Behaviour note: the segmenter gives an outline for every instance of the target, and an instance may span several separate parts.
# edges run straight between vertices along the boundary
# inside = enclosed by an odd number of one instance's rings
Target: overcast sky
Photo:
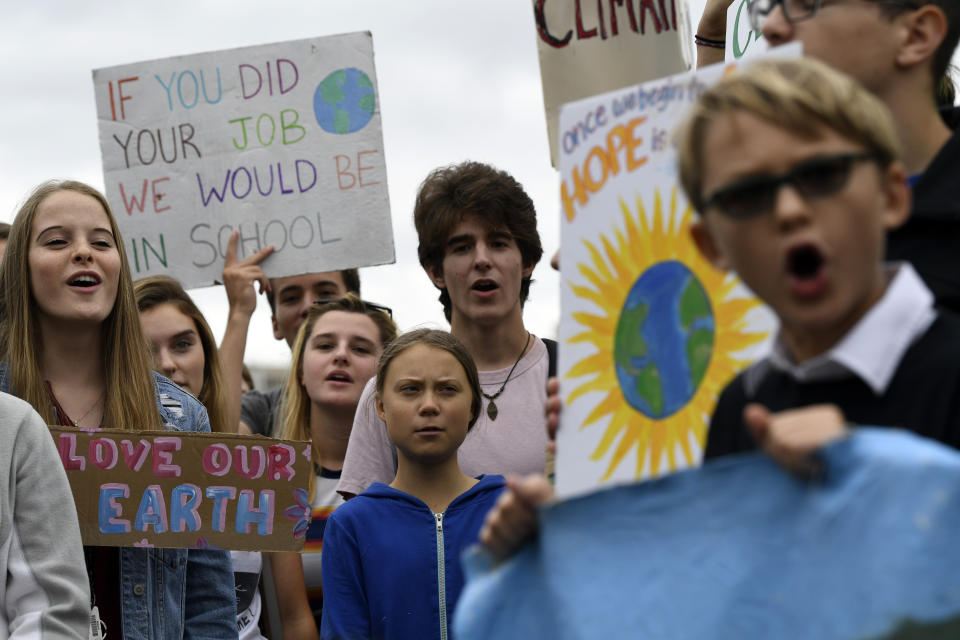
[[[363,297],[392,306],[402,329],[424,324],[446,328],[435,291],[417,262],[411,211],[417,185],[432,168],[468,159],[484,161],[510,172],[524,185],[536,204],[545,257],[534,273],[535,282],[525,314],[528,327],[539,336],[554,336],[559,312],[558,279],[546,263],[559,242],[558,176],[550,166],[531,2],[527,0],[412,0],[405,2],[382,0],[231,2],[167,0],[163,2],[1,0],[0,13],[0,220],[10,221],[24,197],[39,183],[50,178],[75,178],[103,188],[91,70],[144,60],[357,31],[372,32],[398,264],[361,270]],[[285,343],[273,340],[266,301],[261,301],[251,326],[246,359],[249,364],[284,365],[289,359]],[[219,338],[226,320],[226,298],[221,286],[191,291]],[[702,11],[703,0],[690,1],[691,23],[695,25]]]

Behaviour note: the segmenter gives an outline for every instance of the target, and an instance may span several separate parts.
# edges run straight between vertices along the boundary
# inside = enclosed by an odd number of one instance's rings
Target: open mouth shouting
[[[71,288],[82,290],[91,290],[97,287],[102,281],[100,276],[94,272],[79,272],[70,278],[67,283]]]
[[[475,281],[471,287],[471,290],[485,297],[493,294],[500,287],[494,280],[485,278]]]
[[[792,247],[787,253],[786,260],[786,270],[789,277],[791,291],[797,297],[807,299],[815,298],[822,295],[827,285],[826,264],[826,257],[820,248],[809,242]]]
[[[340,370],[337,370],[330,373],[324,380],[340,385],[352,384],[354,380],[351,376],[344,371]]]

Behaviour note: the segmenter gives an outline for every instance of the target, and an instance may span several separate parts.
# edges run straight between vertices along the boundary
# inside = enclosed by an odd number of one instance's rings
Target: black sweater
[[[869,385],[854,375],[843,379],[824,382],[799,382],[787,373],[770,367],[759,383],[753,396],[747,394],[742,373],[729,384],[721,394],[710,425],[705,455],[706,459],[757,448],[743,421],[743,410],[747,403],[758,402],[774,412],[818,404],[830,403],[839,406],[849,422],[861,425],[900,427],[960,450],[960,316],[947,312],[940,312],[932,325],[905,353],[884,393],[878,396]],[[877,336],[877,349],[884,348],[883,336]]]
[[[938,153],[913,187],[913,204],[910,217],[905,224],[888,234],[886,259],[893,261],[903,260],[911,263],[934,294],[938,305],[960,313],[960,132],[956,132]],[[960,123],[960,109],[954,108],[943,112],[944,119],[952,129],[957,130]]]

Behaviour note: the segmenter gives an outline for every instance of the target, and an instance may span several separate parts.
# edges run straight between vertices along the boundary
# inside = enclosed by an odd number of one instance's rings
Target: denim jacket
[[[216,640],[237,639],[235,587],[229,552],[214,550],[123,547],[119,549],[121,607],[123,628],[121,637],[127,640],[166,640],[183,638]],[[194,397],[163,376],[154,373],[158,408],[166,429],[181,431],[210,431],[210,425],[206,410]],[[10,382],[6,363],[0,363],[0,391],[9,391]]]

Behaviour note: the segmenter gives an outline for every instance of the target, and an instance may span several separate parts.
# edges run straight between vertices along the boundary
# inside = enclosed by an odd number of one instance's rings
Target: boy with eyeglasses
[[[708,431],[706,458],[755,448],[755,437],[764,445],[779,412],[815,405],[833,404],[840,409],[810,420],[810,426],[839,436],[845,421],[861,424],[900,426],[960,449],[960,317],[935,310],[932,294],[908,263],[884,263],[885,235],[908,217],[910,198],[896,134],[886,108],[851,80],[812,60],[764,62],[723,82],[700,99],[679,135],[679,177],[700,216],[691,229],[698,248],[717,268],[734,271],[776,314],[781,324],[772,354],[740,374],[722,393]],[[789,467],[805,458],[789,452],[785,461]],[[816,437],[805,445],[808,453],[821,443]]]
[[[960,137],[952,134],[960,123],[960,111],[952,106],[952,98],[942,110],[944,84],[950,86],[948,68],[960,35],[960,3],[955,0],[748,0],[751,23],[774,46],[797,40],[803,44],[804,53],[854,77],[884,102],[892,112],[912,190],[913,204],[909,220],[888,235],[887,259],[910,261],[935,295],[938,304],[960,312],[960,160]],[[724,38],[727,8],[733,0],[708,0],[698,28],[698,43],[699,65],[722,60],[723,50],[708,45]]]

